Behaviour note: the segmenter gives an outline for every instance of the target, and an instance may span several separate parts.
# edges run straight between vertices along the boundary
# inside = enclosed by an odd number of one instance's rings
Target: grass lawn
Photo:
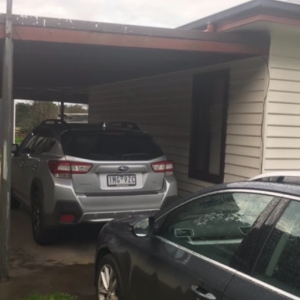
[[[15,143],[19,145],[22,143],[23,139],[23,137],[17,136],[15,138]]]
[[[33,294],[26,298],[22,299],[17,299],[20,300],[77,300],[79,299],[75,297],[67,294],[55,294],[48,296],[42,296],[37,294]]]

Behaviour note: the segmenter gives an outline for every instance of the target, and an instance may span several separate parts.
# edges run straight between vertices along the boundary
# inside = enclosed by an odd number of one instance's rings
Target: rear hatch
[[[108,195],[119,194],[129,194],[157,192],[163,188],[166,163],[164,154],[160,148],[154,141],[152,137],[146,134],[117,131],[83,131],[79,132],[73,131],[66,133],[62,136],[63,144],[66,160],[70,162],[74,171],[72,177],[75,193],[93,196],[108,194]]]

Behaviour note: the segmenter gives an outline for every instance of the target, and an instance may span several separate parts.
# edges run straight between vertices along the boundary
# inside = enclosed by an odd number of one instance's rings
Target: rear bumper
[[[177,184],[174,176],[166,177],[163,189],[160,191],[149,193],[145,192],[127,193],[87,194],[75,194],[72,181],[56,180],[54,188],[54,195],[45,192],[44,206],[44,210],[46,214],[46,223],[47,227],[55,227],[63,225],[69,225],[87,222],[103,222],[122,217],[129,214],[154,213],[167,206],[176,200],[177,196]],[[65,224],[60,222],[61,214],[71,214],[75,216],[73,224]]]
[[[96,223],[107,222],[116,219],[129,215],[149,213],[154,214],[160,210],[160,207],[155,207],[140,209],[125,209],[121,210],[116,208],[115,210],[107,211],[87,211],[83,210],[78,201],[57,201],[53,213],[46,215],[46,221],[47,227],[69,226],[87,222]],[[61,214],[70,214],[76,216],[73,222],[68,224],[60,222]],[[162,208],[166,208],[177,200],[177,196],[171,196],[164,199]],[[138,197],[143,197],[142,195]]]
[[[116,219],[124,217],[128,215],[151,213],[155,214],[155,213],[159,211],[160,210],[150,210],[136,211],[132,210],[134,211],[124,211],[112,212],[108,212],[102,213],[104,212],[94,213],[84,213],[81,218],[79,222],[80,223],[84,223],[89,222],[94,223],[99,222],[107,222]]]

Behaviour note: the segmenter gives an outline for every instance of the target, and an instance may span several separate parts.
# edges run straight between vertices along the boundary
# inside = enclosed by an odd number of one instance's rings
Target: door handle
[[[204,299],[212,300],[216,300],[217,298],[212,294],[208,292],[204,291],[203,290],[203,294],[202,292],[198,286],[193,285],[191,288],[194,293],[195,293],[197,297]]]

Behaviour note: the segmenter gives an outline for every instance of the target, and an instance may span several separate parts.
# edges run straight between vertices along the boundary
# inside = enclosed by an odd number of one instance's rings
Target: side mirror
[[[144,238],[149,236],[152,234],[154,227],[154,219],[153,217],[149,217],[141,220],[139,220],[131,225],[131,230],[133,234],[137,237]]]
[[[19,145],[17,144],[12,144],[11,149],[12,154],[16,155],[18,153],[19,149]]]

